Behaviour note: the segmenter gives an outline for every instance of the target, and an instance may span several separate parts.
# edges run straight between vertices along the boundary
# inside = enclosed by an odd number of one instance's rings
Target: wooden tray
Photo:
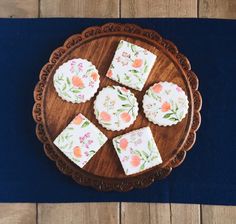
[[[34,95],[35,103],[33,109],[33,116],[36,123],[36,133],[38,138],[44,145],[45,152],[50,159],[56,162],[57,167],[65,174],[72,176],[73,179],[80,184],[93,187],[102,191],[128,191],[134,188],[143,188],[148,186],[155,180],[159,180],[170,174],[171,170],[181,164],[185,157],[186,153],[194,144],[196,137],[196,132],[199,127],[201,122],[200,111],[202,102],[200,93],[198,91],[198,80],[195,74],[191,71],[191,67],[187,58],[181,54],[173,43],[164,39],[156,32],[152,30],[143,29],[133,24],[120,24],[110,23],[99,27],[92,27],[88,28],[81,33],[74,35],[67,39],[63,46],[58,48],[52,53],[48,63],[42,69],[40,73],[40,79],[34,90]],[[139,114],[135,123],[125,130],[112,132],[105,129],[98,123],[93,112],[93,104],[95,97],[83,104],[73,104],[63,101],[57,94],[53,85],[53,76],[57,68],[63,63],[70,59],[79,57],[88,59],[97,67],[101,76],[100,90],[107,85],[118,84],[104,76],[109,66],[119,41],[123,39],[141,46],[149,50],[157,55],[157,60],[148,79],[142,92],[132,90],[139,102]],[[90,161],[81,169],[68,159],[52,142],[55,138],[80,111],[83,114],[97,126],[110,139]],[[187,94],[190,104],[188,114],[185,119],[176,125],[169,127],[160,127],[149,122],[145,117],[142,108],[142,98],[145,92],[150,86],[159,81],[170,81],[179,85]],[[138,174],[126,177],[112,144],[112,138],[121,134],[149,125],[159,149],[164,163]]]

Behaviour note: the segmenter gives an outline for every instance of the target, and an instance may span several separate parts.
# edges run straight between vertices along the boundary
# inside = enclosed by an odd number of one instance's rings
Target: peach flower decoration
[[[138,167],[140,165],[141,159],[138,155],[133,155],[131,159],[131,165],[134,167]]]
[[[80,114],[76,116],[73,120],[73,124],[79,125],[79,123],[80,125],[83,119],[83,118]]]
[[[123,114],[122,112],[120,116],[123,121],[127,123],[130,122],[131,118],[130,114],[127,112],[123,112]]]
[[[111,120],[111,115],[104,111],[100,113],[100,116],[103,121],[108,122]]]
[[[171,105],[167,102],[164,102],[161,107],[162,112],[166,112],[170,110],[171,109]]]
[[[160,93],[162,89],[163,88],[161,84],[154,84],[154,87],[153,85],[152,90],[156,93]]]
[[[132,67],[137,68],[141,67],[143,63],[143,60],[141,59],[135,59],[133,62]]]
[[[73,76],[72,78],[72,82],[73,86],[80,88],[84,88],[84,84],[81,78],[77,76]]]
[[[95,81],[97,81],[99,76],[96,72],[93,72],[91,75],[92,79]]]
[[[76,146],[75,148],[74,146],[73,152],[75,157],[78,158],[82,157],[82,153],[80,147]]]
[[[126,149],[128,145],[128,140],[126,138],[122,138],[119,143],[121,149],[126,150]]]

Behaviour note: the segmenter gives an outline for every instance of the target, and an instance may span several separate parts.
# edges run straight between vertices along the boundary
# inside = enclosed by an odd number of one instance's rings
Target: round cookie
[[[143,98],[143,106],[144,112],[148,120],[158,125],[163,126],[170,126],[176,124],[182,120],[186,115],[188,111],[188,99],[184,91],[177,85],[173,83],[169,82],[159,82],[150,87],[146,92]]]
[[[124,87],[116,86],[109,86],[102,89],[97,96],[94,105],[94,109],[95,115],[99,123],[105,128],[109,130],[116,131],[122,130],[128,127],[133,124],[138,114],[138,105],[136,97],[129,90]]]
[[[66,62],[59,67],[56,71],[53,78],[54,86],[58,94],[63,100],[74,103],[81,103],[86,101],[92,98],[97,91],[100,81],[100,77],[96,68],[92,63],[85,59],[77,58],[78,59],[73,59]]]

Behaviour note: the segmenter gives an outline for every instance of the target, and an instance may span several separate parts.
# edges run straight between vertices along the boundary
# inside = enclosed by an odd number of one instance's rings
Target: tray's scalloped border
[[[68,38],[62,47],[57,48],[51,55],[49,61],[42,69],[39,76],[39,81],[36,85],[34,92],[34,97],[35,103],[32,111],[33,117],[36,123],[36,134],[38,138],[44,145],[44,150],[46,154],[51,160],[55,161],[57,166],[63,173],[72,177],[77,182],[82,185],[94,187],[96,189],[102,191],[128,191],[134,188],[143,188],[148,186],[156,180],[159,180],[169,175],[172,169],[180,165],[185,158],[187,151],[191,149],[195,142],[196,138],[196,132],[200,126],[201,120],[200,112],[202,104],[202,99],[198,89],[198,79],[195,73],[191,70],[191,66],[187,58],[179,52],[176,46],[170,41],[164,39],[155,31],[147,29],[144,29],[134,24],[107,23],[101,26],[96,26],[87,28],[80,34],[76,34]],[[150,173],[136,177],[127,178],[122,180],[113,178],[102,178],[88,173],[82,169],[75,169],[75,167],[57,154],[50,142],[44,129],[43,118],[43,99],[44,89],[49,75],[57,61],[70,49],[79,43],[86,41],[90,38],[94,38],[94,36],[106,34],[111,32],[115,34],[122,34],[122,32],[128,32],[128,33],[144,37],[157,44],[168,51],[171,57],[173,57],[179,64],[189,82],[189,85],[192,91],[193,103],[194,101],[193,110],[193,116],[190,130],[185,142],[181,149],[174,159],[169,162],[165,167],[151,171]]]

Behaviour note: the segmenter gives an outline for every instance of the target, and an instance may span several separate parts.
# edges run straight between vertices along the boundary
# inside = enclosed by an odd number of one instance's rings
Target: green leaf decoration
[[[133,53],[134,51],[135,53],[136,49],[135,45],[132,45],[131,43],[131,49]]]
[[[170,118],[169,119],[169,120],[174,121],[178,121],[178,119],[173,117],[172,117]]]
[[[117,149],[118,153],[121,153],[121,150],[118,146]]]
[[[144,151],[142,151],[142,153],[145,157],[147,160],[149,157],[149,155]]]
[[[64,85],[62,89],[63,92],[66,88],[66,83],[64,83]]]
[[[176,111],[178,111],[178,108],[179,110],[177,103],[176,105]]]
[[[136,149],[134,153],[140,156],[141,158],[142,156],[142,154],[137,150]]]
[[[64,91],[63,95],[69,97],[67,98],[71,98],[71,96],[65,92]]]
[[[148,142],[148,148],[151,152],[152,148],[152,144],[150,140]]]
[[[67,78],[66,80],[68,85],[70,85],[70,81],[68,77]]]
[[[122,101],[126,101],[126,97],[119,95],[118,96]]]
[[[148,69],[148,68],[147,64],[144,68],[144,73],[146,73]]]
[[[81,127],[83,128],[87,127],[90,123],[91,122],[85,121]]]
[[[125,74],[125,80],[129,81],[130,79],[130,78],[125,72],[124,76]]]
[[[120,113],[125,111],[125,109],[118,109],[117,112]]]
[[[117,90],[120,95],[124,95],[123,94],[118,88]]]
[[[88,73],[93,70],[95,69],[92,68],[90,68],[85,72]]]
[[[123,104],[122,107],[131,107],[131,105],[129,104]]]
[[[140,170],[143,170],[145,167],[145,163],[143,163],[140,168]]]
[[[131,70],[128,71],[135,74],[139,73],[140,72],[134,69]]]
[[[168,118],[172,115],[174,114],[172,113],[168,113],[164,115],[163,118]]]
[[[74,92],[72,93],[80,93],[80,89],[75,89],[70,91]]]

